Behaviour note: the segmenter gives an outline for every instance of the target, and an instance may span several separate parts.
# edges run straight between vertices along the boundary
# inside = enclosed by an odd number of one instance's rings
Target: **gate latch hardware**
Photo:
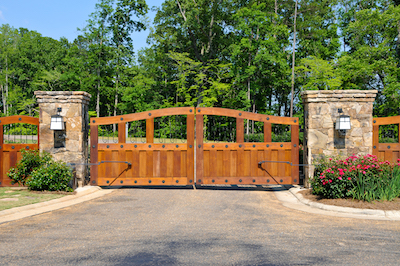
[[[261,161],[259,162],[258,163],[259,167],[260,167],[262,163],[285,163],[290,165],[291,166],[312,166],[309,164],[293,164],[292,162],[288,161]]]

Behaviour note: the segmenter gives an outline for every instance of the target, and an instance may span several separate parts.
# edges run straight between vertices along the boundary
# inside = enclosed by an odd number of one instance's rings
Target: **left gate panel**
[[[18,186],[18,184],[14,184],[10,178],[8,178],[7,173],[10,168],[14,167],[21,158],[21,150],[37,150],[39,147],[39,140],[38,136],[39,126],[39,119],[37,118],[26,116],[12,116],[8,117],[4,117],[0,118],[0,186]]]
[[[168,108],[166,109],[154,110],[146,112],[115,117],[108,117],[91,119],[91,168],[91,184],[102,186],[182,186],[194,184],[194,108]],[[103,126],[118,122],[118,132],[113,133],[114,140],[109,141],[99,135],[105,130]],[[178,138],[176,133],[177,129],[185,131]],[[142,132],[141,136],[135,135],[134,132]]]

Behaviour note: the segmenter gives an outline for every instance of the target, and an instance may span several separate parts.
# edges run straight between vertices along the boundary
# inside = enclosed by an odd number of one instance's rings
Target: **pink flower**
[[[342,180],[342,177],[340,176],[337,178],[340,180]]]
[[[330,182],[328,183],[332,183],[332,180],[331,179],[327,180]]]
[[[362,171],[363,174],[366,174],[366,171]]]
[[[348,180],[351,180],[351,177],[348,177]]]

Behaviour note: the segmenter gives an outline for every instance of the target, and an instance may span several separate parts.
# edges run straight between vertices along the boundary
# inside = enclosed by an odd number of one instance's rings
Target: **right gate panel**
[[[299,179],[298,164],[299,157],[298,142],[298,118],[277,117],[221,108],[196,108],[196,183],[207,185],[217,184],[238,185],[285,184],[298,184]],[[291,126],[290,133],[291,142],[272,142],[271,137],[271,124],[287,125]],[[254,123],[263,128],[263,134],[252,134],[252,138],[245,140],[245,122],[249,124],[249,119],[252,124],[248,126],[254,129]],[[216,116],[223,117],[230,117],[222,122],[211,123]],[[213,133],[219,137],[218,141],[213,137]],[[228,126],[233,124],[233,128]],[[253,137],[258,137],[258,143],[256,138]]]

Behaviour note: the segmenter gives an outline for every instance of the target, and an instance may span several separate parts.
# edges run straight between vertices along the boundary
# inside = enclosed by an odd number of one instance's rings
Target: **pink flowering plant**
[[[375,155],[369,155],[362,156],[353,155],[343,160],[336,158],[329,158],[326,160],[320,160],[316,166],[315,175],[311,182],[313,190],[313,194],[319,195],[325,198],[351,198],[368,201],[379,200],[392,200],[400,195],[400,160],[395,164],[385,161],[379,161]]]

